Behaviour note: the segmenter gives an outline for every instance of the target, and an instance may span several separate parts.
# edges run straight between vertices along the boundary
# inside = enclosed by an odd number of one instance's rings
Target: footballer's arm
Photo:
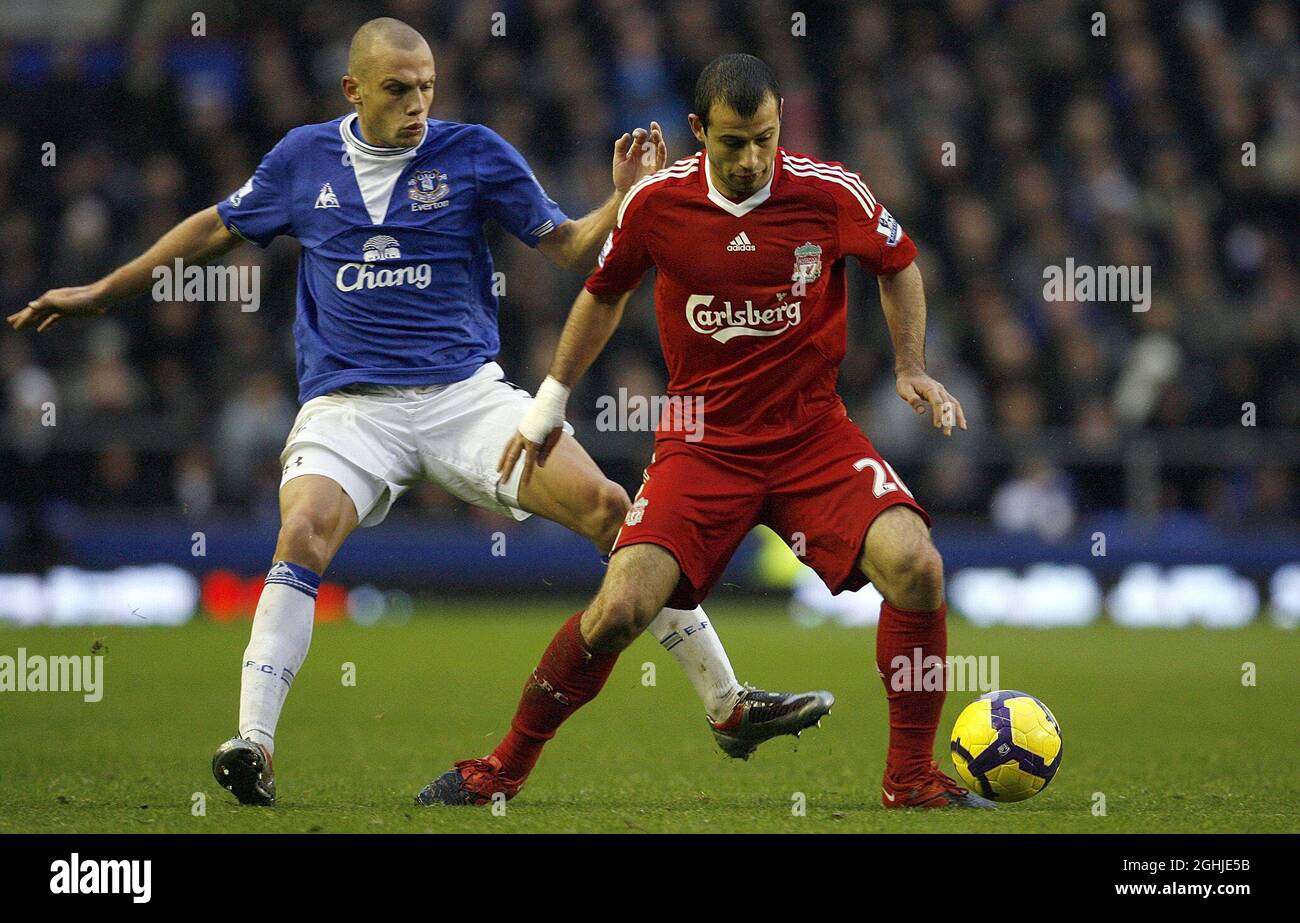
[[[564,326],[549,373],[550,377],[567,389],[571,389],[588,370],[603,350],[620,322],[631,292],[626,293],[609,302],[602,301],[584,287],[577,297]]]
[[[16,330],[35,324],[39,333],[49,329],[64,316],[98,316],[115,304],[143,293],[153,285],[153,270],[159,266],[171,266],[177,258],[192,264],[207,263],[232,249],[243,240],[225,226],[214,205],[182,221],[165,234],[143,254],[95,282],[86,285],[51,289],[8,318],[9,324]]]
[[[603,301],[584,288],[577,297],[562,332],[548,377],[539,388],[533,404],[520,423],[520,427],[505,447],[497,470],[503,479],[511,473],[522,452],[524,456],[523,484],[528,482],[535,464],[541,467],[559,439],[565,418],[565,407],[570,390],[585,373],[602,351],[620,322],[631,291],[609,302]]]
[[[577,272],[586,272],[594,265],[600,249],[614,225],[623,194],[616,190],[604,203],[580,219],[565,221],[538,240],[537,249],[554,265],[562,269]]]
[[[550,262],[558,267],[577,272],[587,272],[595,263],[600,250],[615,224],[619,207],[625,195],[640,179],[663,168],[667,160],[667,149],[659,123],[652,121],[649,130],[639,128],[630,134],[626,133],[615,141],[612,167],[614,191],[604,203],[580,219],[566,221],[538,240],[537,248]]]
[[[928,402],[932,414],[933,426],[943,429],[945,436],[950,436],[954,425],[965,431],[967,425],[960,403],[945,387],[926,373],[924,350],[925,340],[926,308],[922,278],[917,263],[913,262],[896,273],[878,275],[881,303],[895,352],[896,389],[900,397],[907,402],[920,414],[924,414]]]

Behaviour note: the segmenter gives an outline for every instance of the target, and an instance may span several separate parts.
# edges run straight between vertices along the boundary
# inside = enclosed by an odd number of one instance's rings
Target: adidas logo
[[[273,565],[268,574],[268,577],[285,576],[293,576],[293,571],[288,563],[281,561]]]
[[[727,251],[731,252],[744,251],[756,251],[756,246],[751,242],[746,233],[742,231],[727,245]]]

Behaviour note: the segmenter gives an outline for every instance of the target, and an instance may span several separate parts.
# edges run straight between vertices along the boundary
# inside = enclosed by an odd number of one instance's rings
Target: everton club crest
[[[809,284],[815,281],[820,277],[822,270],[822,247],[807,241],[805,244],[794,249],[795,260],[792,281],[799,283]]]
[[[417,170],[408,182],[408,193],[412,201],[412,211],[419,212],[446,207],[449,203],[446,199],[449,193],[446,174],[434,169]]]

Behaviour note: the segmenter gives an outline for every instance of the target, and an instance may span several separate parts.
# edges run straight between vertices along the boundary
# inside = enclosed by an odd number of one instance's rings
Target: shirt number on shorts
[[[891,466],[887,462],[870,457],[865,457],[854,463],[855,470],[860,471],[870,467],[874,475],[872,488],[874,496],[878,498],[890,492],[900,489],[909,497],[914,498],[912,493],[903,483]]]

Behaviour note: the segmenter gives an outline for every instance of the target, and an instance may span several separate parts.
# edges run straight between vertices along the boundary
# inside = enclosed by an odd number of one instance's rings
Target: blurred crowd
[[[433,117],[487,123],[522,150],[548,192],[575,218],[607,197],[612,139],[655,118],[665,126],[674,159],[697,149],[686,124],[695,75],[718,53],[748,50],[774,65],[784,90],[783,146],[855,168],[918,243],[930,306],[930,370],[963,401],[972,430],[945,442],[893,395],[890,347],[872,278],[850,266],[851,336],[840,385],[851,412],[931,511],[991,516],[1005,528],[1055,536],[1082,511],[1125,504],[1123,447],[1134,433],[1241,430],[1246,412],[1261,431],[1295,434],[1300,426],[1300,286],[1296,233],[1300,185],[1300,38],[1295,5],[1284,2],[1086,3],[1071,0],[808,3],[761,0],[468,0],[458,3],[205,3],[204,36],[193,36],[193,9],[167,0],[122,6],[109,22],[41,33],[41,7],[18,0],[29,34],[0,33],[0,301],[8,315],[48,287],[85,283],[139,253],[175,222],[237,189],[286,130],[347,112],[339,87],[351,30],[374,14],[402,17],[431,39],[438,71]],[[264,251],[245,245],[229,258],[262,267],[262,308],[243,314],[237,304],[154,303],[144,298],[92,323],[65,322],[49,335],[0,333],[0,504],[37,517],[36,504],[57,501],[100,507],[274,511],[279,452],[296,411],[292,334],[297,244],[283,238]],[[1300,515],[1294,456],[1262,446],[1228,466],[1175,455],[1164,461],[1152,505],[1229,521]],[[533,388],[544,375],[560,326],[581,282],[494,228],[494,256],[505,277],[502,362],[512,380]],[[629,308],[624,326],[570,405],[582,438],[615,477],[632,486],[651,444],[608,441],[589,425],[599,393],[662,393],[664,379],[647,282]],[[1044,300],[1044,266],[1152,265],[1151,307]],[[408,510],[466,516],[433,488],[424,488]],[[55,165],[42,165],[45,143],[54,144]]]

